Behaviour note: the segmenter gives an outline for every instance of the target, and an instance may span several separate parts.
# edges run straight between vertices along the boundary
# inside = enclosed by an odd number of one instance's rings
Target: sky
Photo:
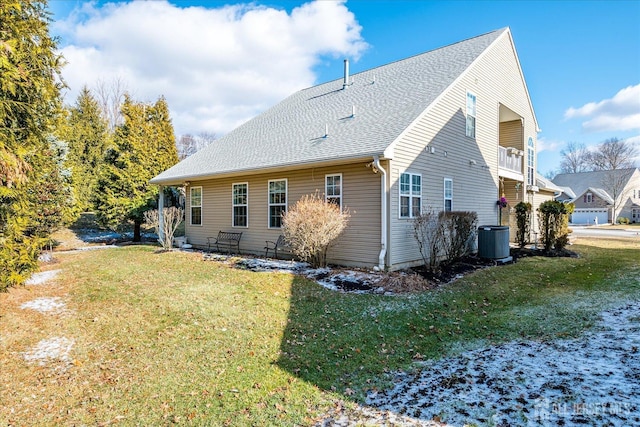
[[[343,60],[349,57],[352,74],[505,27],[510,28],[540,128],[538,136],[538,172],[547,175],[559,169],[562,149],[571,141],[593,147],[610,137],[625,139],[640,149],[640,1],[430,1],[410,0],[293,1],[275,0],[246,3],[193,0],[109,1],[48,0],[53,21],[51,30],[67,63],[62,73],[66,83],[65,102],[73,105],[81,88],[121,80],[135,100],[152,102],[164,95],[169,105],[176,135],[224,134],[298,90],[343,77]]]

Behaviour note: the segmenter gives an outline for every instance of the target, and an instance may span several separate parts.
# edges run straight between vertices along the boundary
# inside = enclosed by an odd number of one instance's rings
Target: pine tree
[[[37,218],[33,209],[37,207],[33,190],[44,180],[40,166],[52,161],[46,158],[50,148],[50,138],[60,111],[60,73],[62,58],[56,52],[56,42],[49,36],[48,27],[50,20],[45,1],[31,0],[2,0],[0,4],[0,290],[22,283],[28,275],[37,265],[37,257],[43,242],[42,236],[35,232]]]
[[[134,226],[134,241],[141,241],[140,227],[144,220],[144,212],[155,207],[158,195],[158,188],[148,183],[150,179],[178,161],[173,128],[170,119],[168,107],[165,99],[161,98],[153,105],[135,102],[127,95],[121,109],[123,123],[116,128],[113,146],[107,150],[105,161],[98,178],[96,192],[94,196],[98,220],[104,225],[112,229],[119,229],[131,221]]]
[[[81,91],[74,106],[68,109],[67,119],[61,137],[67,141],[69,151],[66,165],[71,171],[71,183],[77,210],[81,212],[93,209],[92,201],[97,179],[96,171],[100,169],[104,159],[108,138],[107,125],[100,112],[100,106],[86,86]]]

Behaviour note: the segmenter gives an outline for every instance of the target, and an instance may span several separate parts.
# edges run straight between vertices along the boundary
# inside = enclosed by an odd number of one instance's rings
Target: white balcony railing
[[[523,152],[517,149],[509,147],[510,148],[499,146],[499,166],[500,168],[508,170],[521,174],[523,173],[522,165],[523,157]]]

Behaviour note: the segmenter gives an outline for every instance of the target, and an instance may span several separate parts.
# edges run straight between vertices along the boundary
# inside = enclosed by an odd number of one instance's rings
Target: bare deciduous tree
[[[629,174],[628,170],[607,170],[601,180],[602,187],[611,197],[613,201],[612,206],[612,223],[615,224],[617,220],[617,214],[620,209],[626,202],[631,190],[630,188],[625,190],[626,185],[629,180]]]
[[[591,154],[584,144],[573,142],[569,142],[566,147],[560,151],[562,157],[561,166],[560,164],[561,173],[574,173],[585,172],[591,168]]]
[[[619,139],[614,137],[606,140],[598,146],[596,151],[591,156],[594,170],[613,170],[633,167],[634,158],[637,154],[637,150],[636,147],[627,141]]]
[[[120,110],[121,106],[125,99],[125,95],[128,91],[126,82],[122,78],[118,76],[109,81],[101,79],[97,82],[94,89],[95,97],[99,104],[104,119],[107,123],[109,131],[113,131],[118,125],[122,123],[122,118]]]
[[[165,250],[171,250],[173,245],[174,235],[176,230],[184,218],[184,210],[181,208],[173,207],[163,208],[163,213],[162,218],[163,222],[162,233],[160,231],[160,224],[159,211],[156,209],[144,212],[145,223],[154,227],[160,243]]]
[[[179,159],[182,160],[188,157],[207,146],[217,139],[216,133],[203,132],[196,136],[189,134],[182,135],[176,143],[178,152]]]

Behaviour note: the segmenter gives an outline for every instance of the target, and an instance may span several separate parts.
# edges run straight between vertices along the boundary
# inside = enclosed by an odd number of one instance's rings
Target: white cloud
[[[640,129],[640,84],[624,88],[611,98],[596,102],[590,102],[578,108],[571,107],[565,111],[564,115],[565,119],[583,118],[589,118],[582,123],[583,130],[590,132],[611,131],[624,131]]]
[[[93,87],[100,79],[107,82],[117,77],[123,80],[136,99],[153,102],[162,94],[168,101],[177,134],[206,132],[223,134],[297,90],[316,84],[313,69],[325,56],[357,58],[367,47],[361,36],[361,27],[342,1],[314,1],[293,9],[290,14],[283,10],[252,4],[226,6],[218,8],[179,7],[163,1],[108,3],[99,8],[90,3],[85,3],[64,21],[56,23],[54,29],[61,33],[64,42],[61,50],[68,63],[62,74],[70,89],[65,100],[72,104],[82,86]]]
[[[563,141],[552,140],[548,140],[542,136],[537,139],[537,152],[541,152],[545,151],[554,152],[558,151],[566,143]]]

